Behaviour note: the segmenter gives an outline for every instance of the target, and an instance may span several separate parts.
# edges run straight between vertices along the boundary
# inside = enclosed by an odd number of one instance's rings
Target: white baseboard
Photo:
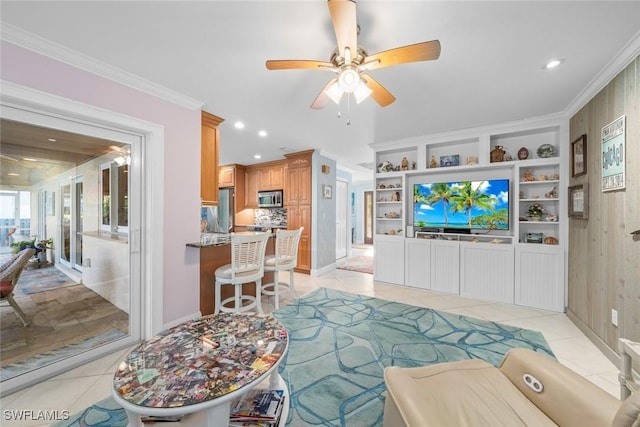
[[[312,269],[309,276],[316,277],[324,274],[335,270],[336,266],[335,262],[319,269]]]
[[[178,319],[174,320],[163,325],[163,329],[167,329],[185,322],[198,318],[202,316],[200,311],[198,311],[194,313]]]

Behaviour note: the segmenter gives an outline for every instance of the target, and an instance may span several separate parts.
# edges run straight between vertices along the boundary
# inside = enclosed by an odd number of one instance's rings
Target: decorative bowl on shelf
[[[529,156],[529,152],[527,148],[525,147],[521,147],[518,151],[517,156],[519,160],[526,160],[528,157]]]
[[[537,149],[537,153],[538,157],[543,158],[547,158],[556,156],[556,147],[550,144],[543,144]]]

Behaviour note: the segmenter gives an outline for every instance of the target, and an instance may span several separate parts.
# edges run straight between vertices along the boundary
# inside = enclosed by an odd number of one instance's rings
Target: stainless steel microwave
[[[278,208],[283,206],[283,190],[273,190],[271,191],[258,191],[258,208]]]

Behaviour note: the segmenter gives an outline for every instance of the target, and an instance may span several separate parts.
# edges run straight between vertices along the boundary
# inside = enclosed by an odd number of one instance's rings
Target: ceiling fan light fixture
[[[360,83],[354,92],[355,100],[356,98],[356,103],[359,104],[364,100],[368,98],[372,93],[373,92],[361,79]]]
[[[355,91],[358,87],[360,83],[361,79],[359,73],[354,68],[348,67],[340,72],[338,79],[338,83],[343,92],[350,93]]]
[[[342,96],[344,92],[343,91],[340,86],[338,82],[337,81],[332,84],[325,90],[325,94],[336,104],[339,104]]]

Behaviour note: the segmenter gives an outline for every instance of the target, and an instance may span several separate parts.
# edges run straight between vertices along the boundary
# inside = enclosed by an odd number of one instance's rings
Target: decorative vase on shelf
[[[533,222],[539,222],[541,220],[541,216],[537,216],[538,215],[534,216],[529,216],[529,219]]]

